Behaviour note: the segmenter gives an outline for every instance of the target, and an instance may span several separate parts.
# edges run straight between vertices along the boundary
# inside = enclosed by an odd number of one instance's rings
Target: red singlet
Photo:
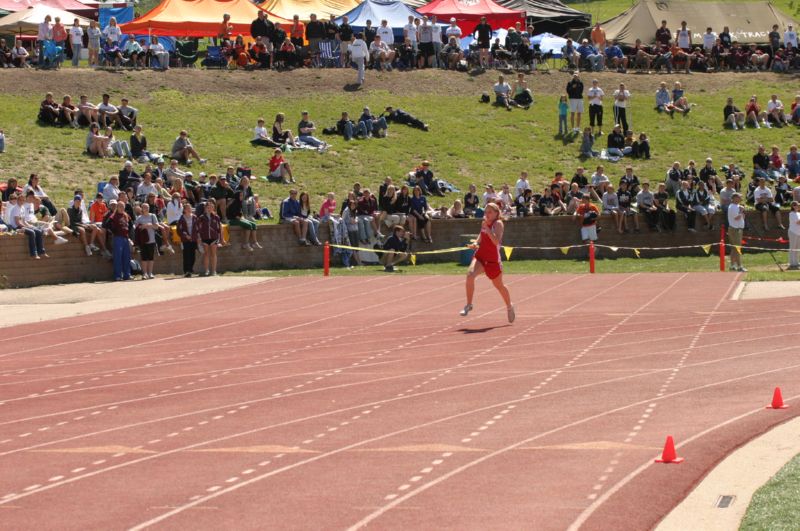
[[[502,272],[502,268],[500,252],[500,242],[494,245],[488,235],[489,228],[483,227],[477,241],[478,247],[474,256],[475,260],[481,263],[488,278],[493,279],[497,278]]]

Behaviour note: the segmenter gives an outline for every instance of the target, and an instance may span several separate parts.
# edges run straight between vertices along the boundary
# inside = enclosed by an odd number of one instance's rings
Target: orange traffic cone
[[[770,405],[766,406],[767,409],[784,409],[790,407],[784,403],[780,387],[776,387],[773,396],[772,401]]]
[[[678,464],[684,461],[684,458],[680,457],[677,457],[673,438],[671,435],[667,436],[662,455],[660,459],[656,459],[655,462],[659,463],[672,464]]]

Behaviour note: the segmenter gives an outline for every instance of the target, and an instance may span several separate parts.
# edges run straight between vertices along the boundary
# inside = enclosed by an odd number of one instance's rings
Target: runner
[[[482,273],[486,274],[500,294],[506,305],[509,324],[515,321],[515,311],[510,299],[510,294],[503,282],[500,250],[504,229],[503,223],[500,219],[500,209],[494,202],[486,205],[481,231],[477,241],[472,247],[476,249],[466,279],[466,287],[467,303],[459,315],[466,316],[473,308],[472,301],[474,293],[475,277]]]

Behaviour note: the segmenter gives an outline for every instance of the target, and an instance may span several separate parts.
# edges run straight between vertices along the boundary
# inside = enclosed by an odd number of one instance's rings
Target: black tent
[[[536,34],[547,32],[557,35],[564,35],[571,29],[584,28],[591,25],[591,15],[574,9],[557,0],[496,0],[499,4],[512,9],[525,10],[528,24],[534,24]]]

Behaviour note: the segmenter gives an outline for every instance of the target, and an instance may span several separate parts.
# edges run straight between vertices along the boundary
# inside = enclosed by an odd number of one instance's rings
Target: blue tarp
[[[371,20],[373,26],[378,27],[383,19],[387,20],[388,26],[392,28],[396,42],[403,42],[403,28],[408,22],[408,17],[413,16],[422,19],[423,15],[399,1],[383,0],[365,0],[343,16],[348,16],[349,23],[355,30],[360,31],[366,27],[366,21]],[[336,19],[337,24],[342,24],[342,17]],[[443,27],[448,24],[438,24]]]
[[[132,6],[128,7],[112,8],[114,7],[103,7],[101,6],[99,10],[99,24],[101,29],[104,29],[108,26],[110,18],[114,17],[118,25],[129,22],[134,19],[134,9]]]

